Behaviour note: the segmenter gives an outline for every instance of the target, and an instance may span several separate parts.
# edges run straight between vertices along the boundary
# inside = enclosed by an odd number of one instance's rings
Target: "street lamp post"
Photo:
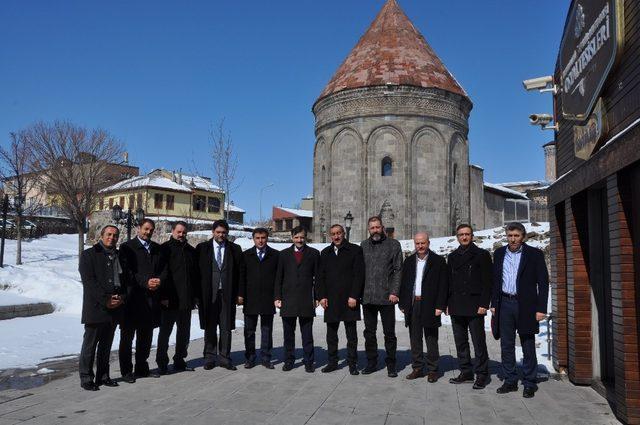
[[[123,208],[117,204],[112,207],[112,218],[114,222],[125,224],[127,232],[127,240],[131,240],[131,230],[134,225],[139,225],[145,217],[144,210],[141,208],[136,209],[134,213],[130,207],[127,211],[123,213]]]
[[[349,210],[347,214],[344,218],[345,222],[346,236],[347,241],[349,241],[350,237],[350,232],[354,218]]]
[[[270,187],[273,187],[274,185],[273,181],[272,183],[270,183],[260,189],[259,204],[259,208],[260,220],[262,226],[263,215],[262,217],[262,195],[264,190]]]

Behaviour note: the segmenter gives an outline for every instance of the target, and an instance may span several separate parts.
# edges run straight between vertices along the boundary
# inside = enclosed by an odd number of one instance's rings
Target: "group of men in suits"
[[[231,332],[235,327],[236,306],[242,306],[244,315],[245,369],[253,368],[258,363],[273,370],[272,358],[274,316],[278,308],[283,324],[284,348],[283,371],[293,370],[295,358],[295,329],[300,326],[305,372],[315,372],[313,324],[317,306],[324,308],[328,361],[322,372],[329,373],[338,369],[338,328],[342,321],[347,339],[347,362],[350,375],[371,374],[378,369],[377,323],[380,315],[384,336],[386,374],[396,378],[395,304],[403,311],[411,342],[412,371],[406,379],[426,377],[430,383],[438,381],[438,331],[443,313],[451,316],[461,373],[449,382],[456,384],[471,382],[476,390],[486,387],[489,375],[484,320],[489,308],[497,320],[501,341],[504,382],[498,394],[517,390],[518,375],[515,368],[515,332],[519,333],[523,348],[525,397],[532,397],[536,388],[535,333],[547,310],[548,278],[543,252],[524,243],[526,231],[520,222],[507,225],[508,246],[496,250],[493,263],[490,254],[474,244],[471,225],[459,225],[455,233],[460,245],[447,260],[429,249],[429,235],[421,232],[414,236],[415,252],[403,262],[400,243],[386,235],[381,218],[374,215],[368,222],[369,237],[358,246],[348,241],[340,224],[330,226],[331,244],[320,252],[307,244],[307,230],[300,226],[291,230],[293,244],[280,252],[268,246],[268,229],[257,228],[252,231],[254,246],[243,252],[240,246],[228,240],[229,226],[223,219],[213,224],[213,238],[193,248],[186,242],[187,226],[184,222],[173,223],[171,238],[161,246],[150,240],[155,226],[148,218],[139,225],[137,237],[116,249],[118,234],[116,226],[103,227],[100,241],[81,255],[80,271],[84,288],[83,320],[85,332],[80,360],[81,386],[94,391],[101,385],[118,386],[109,376],[109,353],[116,325],[120,324],[120,367],[124,381],[133,383],[137,377],[158,376],[168,372],[167,344],[174,325],[178,328],[173,366],[176,371],[192,370],[186,362],[192,308],[198,306],[200,325],[204,332],[204,370],[218,366],[236,371],[230,356]],[[358,371],[356,323],[363,317],[367,366]],[[160,327],[156,360],[159,373],[151,372],[147,363],[154,327]],[[472,368],[468,336],[470,332],[476,359]],[[261,339],[258,357],[255,339],[259,320]],[[136,336],[135,368],[131,359],[131,344]],[[97,349],[97,374],[92,372]],[[424,356],[423,338],[428,349]]]

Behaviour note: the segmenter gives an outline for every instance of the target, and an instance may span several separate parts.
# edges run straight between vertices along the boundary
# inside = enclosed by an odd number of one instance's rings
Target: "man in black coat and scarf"
[[[460,224],[456,230],[456,236],[460,246],[449,255],[448,260],[449,269],[451,274],[449,287],[448,314],[451,315],[453,333],[460,367],[460,374],[456,377],[450,379],[449,383],[458,384],[469,382],[473,382],[473,389],[484,389],[488,381],[488,365],[489,361],[486,343],[486,336],[484,326],[484,321],[490,302],[492,286],[492,262],[490,254],[473,243],[473,228],[467,224]],[[474,370],[472,368],[468,335],[470,332],[476,358],[475,365],[476,378],[474,383]]]
[[[318,272],[320,255],[319,251],[306,245],[307,230],[301,226],[296,226],[292,231],[293,245],[280,252],[274,292],[274,305],[279,308],[283,323],[285,359],[282,371],[290,371],[293,367],[295,359],[295,336],[296,320],[299,320],[304,355],[303,360],[306,372],[311,373],[315,372],[314,355],[314,345],[312,329],[315,312],[319,300],[315,285]]]
[[[205,330],[204,343],[204,370],[212,370],[216,365],[216,360],[221,367],[230,370],[238,369],[232,364],[230,355],[231,345],[231,332],[235,327],[236,304],[241,302],[238,296],[240,282],[244,279],[245,267],[244,258],[240,246],[228,240],[229,226],[226,220],[216,220],[213,225],[213,238],[199,244],[196,248],[196,255],[199,273],[199,315],[201,329]],[[219,339],[217,332],[219,327]]]
[[[324,320],[327,326],[326,338],[328,349],[328,363],[322,370],[323,374],[338,370],[338,330],[340,322],[343,322],[347,339],[347,359],[350,375],[359,375],[357,367],[357,346],[358,342],[356,324],[361,318],[360,311],[360,303],[364,282],[364,258],[360,247],[345,240],[345,230],[340,224],[334,224],[330,229],[332,244],[322,250],[320,260],[320,269],[317,287],[321,305],[324,310]]]
[[[254,247],[248,249],[243,253],[246,267],[246,277],[240,284],[239,297],[243,308],[245,324],[244,328],[245,348],[245,368],[253,368],[256,363],[256,351],[255,334],[259,318],[260,320],[261,343],[260,350],[260,363],[269,370],[274,368],[271,361],[273,342],[273,321],[275,313],[274,298],[274,288],[279,256],[279,252],[267,245],[269,233],[266,228],[255,228],[252,233]]]
[[[449,274],[445,259],[429,249],[430,242],[427,234],[421,232],[414,235],[414,241],[416,252],[407,258],[403,265],[399,300],[399,307],[405,315],[405,324],[409,329],[413,371],[405,377],[410,380],[425,376],[426,365],[428,382],[433,383],[438,380],[438,362],[439,358],[438,335],[438,329],[441,325],[441,315],[446,309]],[[423,334],[426,341],[427,350],[426,363],[423,350]]]
[[[166,280],[166,260],[162,254],[159,244],[151,240],[156,225],[150,218],[142,219],[137,231],[137,237],[122,244],[120,248],[122,256],[125,260],[132,284],[130,300],[126,305],[124,322],[121,326],[119,353],[120,370],[125,382],[134,383],[136,377],[159,377],[158,373],[151,373],[147,362],[151,348],[154,328],[160,325],[160,303],[158,290]],[[135,368],[132,363],[132,343],[135,336],[136,341]]]
[[[169,360],[167,352],[170,338],[174,325],[176,326],[176,338],[175,353],[173,357],[173,371],[194,371],[186,363],[187,352],[190,339],[191,318],[195,300],[194,288],[197,284],[197,271],[195,255],[195,249],[187,242],[187,223],[183,221],[172,222],[172,230],[170,239],[161,245],[162,252],[167,261],[167,279],[160,289],[161,319],[156,356],[156,361],[160,374],[167,374]]]
[[[123,305],[127,298],[126,291],[127,287],[126,276],[124,272],[124,265],[116,248],[119,232],[118,228],[112,225],[107,225],[101,230],[100,241],[92,247],[84,251],[80,257],[79,270],[83,287],[83,303],[81,320],[84,325],[85,329],[79,361],[79,371],[82,389],[93,391],[98,390],[100,385],[111,386],[118,386],[117,382],[110,378],[109,369],[110,354],[116,325],[122,318]],[[95,375],[93,371],[94,360],[97,360]]]

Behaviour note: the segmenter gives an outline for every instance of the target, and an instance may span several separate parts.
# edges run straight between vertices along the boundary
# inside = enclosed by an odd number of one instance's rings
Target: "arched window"
[[[392,162],[391,158],[387,156],[382,159],[381,166],[381,175],[384,176],[392,176],[392,168],[393,170]]]
[[[321,169],[321,185],[324,186],[325,186],[326,182],[326,170],[324,164]]]
[[[457,164],[454,163],[453,168],[453,182],[454,186],[456,184],[457,176]]]

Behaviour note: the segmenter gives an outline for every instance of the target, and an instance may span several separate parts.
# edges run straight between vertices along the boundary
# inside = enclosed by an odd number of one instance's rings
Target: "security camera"
[[[528,117],[531,125],[536,125],[540,126],[544,130],[557,130],[558,128],[557,124],[551,125],[550,124],[553,118],[550,114],[532,114]]]
[[[523,81],[523,85],[525,89],[529,91],[534,90],[539,90],[547,88],[553,84],[553,76],[545,76],[526,80]]]

